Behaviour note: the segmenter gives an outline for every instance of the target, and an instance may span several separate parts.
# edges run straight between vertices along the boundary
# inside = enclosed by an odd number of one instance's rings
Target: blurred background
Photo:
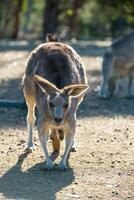
[[[134,4],[132,0],[68,0],[6,0],[0,0],[0,38],[23,39],[28,39],[33,38],[44,39],[47,32],[48,33],[58,33],[62,39],[67,40],[73,38],[80,40],[114,38],[125,33],[134,28]]]
[[[90,89],[93,90],[100,85],[101,73],[101,65],[104,53],[111,43],[113,39],[134,29],[134,5],[132,0],[54,0],[0,0],[0,106],[3,99],[10,100],[23,100],[23,97],[21,81],[25,71],[26,63],[30,53],[36,46],[45,41],[45,37],[47,33],[57,33],[62,41],[68,42],[78,53],[81,56],[86,68]]]
[[[84,200],[91,199],[100,200],[134,200],[134,99],[117,98],[108,100],[101,100],[97,98],[97,93],[100,86],[102,75],[102,63],[104,54],[111,44],[112,40],[133,30],[134,30],[134,0],[0,0],[0,200],[22,199],[43,200],[79,199]],[[71,45],[79,54],[85,66],[89,88],[84,100],[78,110],[78,116],[76,140],[79,150],[75,154],[71,154],[70,165],[71,169],[61,173],[56,170],[47,173],[43,168],[44,164],[44,160],[37,133],[37,128],[34,129],[34,140],[36,151],[29,155],[23,154],[27,139],[26,117],[27,113],[24,104],[24,99],[22,89],[22,78],[25,72],[26,64],[31,51],[39,44],[45,41],[45,37],[47,32],[59,34],[61,40]],[[122,97],[125,94],[127,87],[127,79],[120,89]],[[49,152],[52,151],[50,146]]]

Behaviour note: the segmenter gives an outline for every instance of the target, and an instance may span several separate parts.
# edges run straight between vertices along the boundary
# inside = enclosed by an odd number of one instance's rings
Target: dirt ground
[[[134,99],[116,98],[109,100],[98,100],[96,89],[100,82],[102,56],[110,42],[105,42],[99,41],[97,42],[83,42],[72,45],[79,52],[85,64],[90,88],[83,102],[79,108],[77,115],[76,141],[78,146],[78,151],[70,154],[69,166],[68,170],[63,172],[56,170],[48,172],[43,169],[44,159],[43,153],[39,141],[36,126],[34,132],[34,138],[36,150],[32,153],[27,155],[24,151],[27,139],[26,116],[26,109],[4,108],[0,108],[0,196],[0,200],[7,200],[11,199],[22,200],[73,200],[77,199],[82,200],[134,200],[134,136],[133,132],[134,108]],[[30,51],[36,44],[24,42],[11,42],[1,42],[0,49],[0,98],[5,99],[14,99],[23,100],[21,85],[21,78],[25,69],[25,64]],[[60,154],[57,158],[51,155],[55,163],[59,163],[63,152],[63,143]],[[52,152],[51,141],[49,141],[49,151]]]

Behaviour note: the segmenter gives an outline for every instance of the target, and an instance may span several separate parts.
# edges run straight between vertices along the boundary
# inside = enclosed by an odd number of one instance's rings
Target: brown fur
[[[60,140],[58,139],[63,139],[65,133],[66,146],[63,158],[61,162],[61,168],[66,168],[66,162],[69,151],[74,142],[75,121],[76,111],[79,105],[83,98],[85,90],[88,88],[84,69],[83,64],[80,58],[76,52],[69,46],[65,44],[57,42],[48,42],[37,47],[31,54],[28,61],[25,74],[23,79],[24,89],[24,94],[28,108],[28,112],[27,121],[29,133],[29,138],[27,146],[28,150],[33,148],[32,131],[34,124],[35,119],[34,114],[35,103],[39,114],[39,136],[46,158],[46,166],[49,170],[53,166],[47,151],[46,146],[46,140],[48,132],[51,130],[51,135],[52,143],[54,151],[60,151]],[[50,103],[53,103],[53,107],[50,107]],[[59,124],[59,119],[61,121]],[[72,98],[69,97],[72,96]]]
[[[46,35],[46,41],[49,42],[59,42],[60,40],[60,39],[57,34],[53,34],[53,35],[49,33]]]
[[[102,80],[101,89],[99,95],[99,97],[105,98],[113,96],[115,92],[118,80],[121,78],[128,77],[129,81],[128,82],[128,91],[127,96],[131,96],[132,94],[132,85],[134,73],[134,31],[131,32],[121,37],[114,41],[108,51],[105,53],[102,66]]]

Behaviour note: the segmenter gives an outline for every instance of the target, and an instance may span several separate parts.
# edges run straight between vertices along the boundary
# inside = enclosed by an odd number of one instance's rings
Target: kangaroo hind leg
[[[27,116],[27,120],[28,136],[28,141],[26,147],[26,151],[31,152],[32,152],[34,148],[33,135],[33,131],[35,120],[36,119],[35,116],[34,112],[35,110],[35,100],[33,95],[31,95],[27,94],[24,90],[24,94],[28,110]]]

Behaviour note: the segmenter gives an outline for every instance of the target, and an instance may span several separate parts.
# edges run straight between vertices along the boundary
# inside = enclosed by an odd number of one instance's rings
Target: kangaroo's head
[[[63,123],[65,114],[66,114],[69,108],[70,100],[69,96],[76,97],[80,95],[85,92],[88,88],[88,86],[84,84],[74,84],[67,86],[62,89],[58,89],[55,85],[51,83],[47,80],[37,75],[36,74],[34,78],[35,80],[35,81],[42,91],[48,95],[48,107],[53,117],[53,120],[56,125],[61,125],[59,124]]]

